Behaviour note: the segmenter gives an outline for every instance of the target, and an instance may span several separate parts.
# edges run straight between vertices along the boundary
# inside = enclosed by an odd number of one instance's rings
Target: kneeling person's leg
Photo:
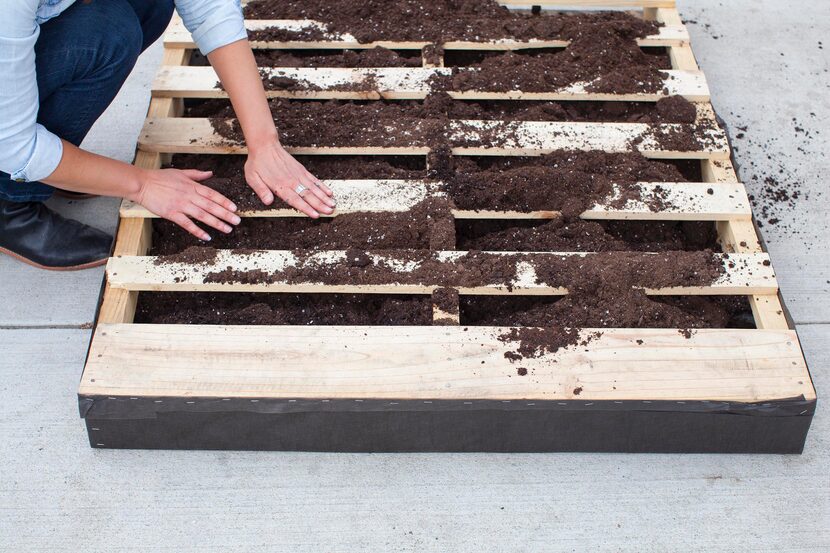
[[[111,103],[132,70],[144,44],[144,32],[136,12],[127,0],[92,0],[88,2],[77,2],[59,16],[43,24],[36,48],[36,66],[40,99],[38,122],[63,139],[75,145],[80,144],[94,123]],[[50,268],[80,268],[105,262],[112,240],[107,234],[74,221],[63,219],[40,203],[51,195],[53,188],[40,183],[9,183],[7,175],[1,175],[0,182],[0,249],[35,265]]]
[[[161,36],[169,24],[171,20],[174,10],[174,0],[126,0],[132,7],[138,18],[143,34],[142,52],[150,46]]]

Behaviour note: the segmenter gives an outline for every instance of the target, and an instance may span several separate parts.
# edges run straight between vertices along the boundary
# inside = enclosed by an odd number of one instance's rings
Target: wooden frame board
[[[433,89],[430,81],[437,77],[449,77],[456,73],[476,73],[476,68],[437,68],[433,67],[413,68],[394,67],[368,69],[338,68],[260,68],[264,78],[287,78],[304,84],[309,89],[266,89],[266,96],[273,98],[323,99],[352,99],[356,100],[377,99],[400,100],[426,98]],[[556,90],[537,92],[517,90],[504,92],[483,90],[447,91],[452,98],[462,100],[537,100],[560,101],[565,100],[655,102],[667,95],[680,95],[693,102],[708,101],[711,96],[702,71],[667,70],[662,72],[664,76],[663,88],[658,92],[625,94],[592,92],[590,82],[578,83]],[[192,67],[173,66],[161,68],[153,84],[153,94],[158,97],[227,98],[227,92],[219,86],[219,80],[212,67]]]

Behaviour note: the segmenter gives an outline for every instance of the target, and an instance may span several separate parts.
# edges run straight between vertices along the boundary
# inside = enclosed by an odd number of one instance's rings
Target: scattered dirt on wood
[[[212,247],[194,246],[187,247],[181,251],[167,255],[161,255],[155,261],[155,265],[161,265],[179,263],[184,263],[197,266],[202,265],[209,265],[214,263],[218,254],[218,250]]]
[[[348,253],[345,261],[323,262],[310,250],[294,250],[298,262],[268,274],[256,269],[256,281],[264,283],[303,283],[312,282],[333,285],[402,285],[460,287],[497,286],[510,290],[527,281],[553,288],[566,288],[570,294],[563,301],[577,297],[585,297],[595,301],[613,301],[644,288],[663,288],[681,286],[706,286],[718,279],[725,271],[723,263],[709,251],[691,252],[663,252],[655,254],[644,254],[632,252],[604,252],[587,255],[563,255],[529,254],[517,255],[470,251],[448,259],[439,252],[411,250],[389,250],[376,254],[367,250],[368,262],[355,263]],[[245,273],[229,268],[207,273],[204,282],[219,283],[250,282]],[[529,269],[533,276],[526,276]]]
[[[563,348],[576,345],[585,346],[594,338],[602,335],[596,332],[586,337],[582,337],[578,328],[556,327],[534,328],[530,327],[514,328],[499,336],[500,341],[509,344],[516,344],[516,350],[505,352],[504,357],[511,362],[519,362],[526,358],[536,358],[550,353],[554,353]]]

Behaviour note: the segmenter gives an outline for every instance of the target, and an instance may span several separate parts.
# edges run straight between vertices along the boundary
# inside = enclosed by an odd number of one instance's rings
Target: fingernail
[[[232,220],[233,224],[235,225],[239,225],[241,222],[241,218],[238,216],[234,216]]]
[[[228,226],[226,226],[224,230],[225,233],[227,234],[231,232],[232,231],[232,227]]]
[[[231,203],[230,206],[230,210],[235,212],[239,208],[237,208],[236,204]]]
[[[274,200],[274,196],[272,195],[268,195],[270,196],[266,196],[266,200],[265,203],[266,205],[270,205],[272,204]]]
[[[317,211],[313,211],[312,213],[312,217],[316,218],[319,217],[319,213]]]
[[[210,241],[212,240],[211,236],[210,236],[206,234],[202,237],[203,241]]]

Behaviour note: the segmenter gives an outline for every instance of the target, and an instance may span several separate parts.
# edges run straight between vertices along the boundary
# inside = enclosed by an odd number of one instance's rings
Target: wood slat
[[[232,250],[219,250],[214,262],[201,264],[158,262],[158,258],[151,256],[112,257],[107,264],[108,281],[112,287],[140,291],[213,291],[232,292],[255,291],[305,293],[370,293],[431,294],[435,288],[448,285],[440,280],[416,284],[399,284],[391,274],[389,283],[367,285],[355,284],[326,284],[318,282],[267,282],[249,283],[203,282],[209,274],[228,269],[241,272],[260,270],[269,275],[291,267],[312,269],[325,266],[335,269],[349,264],[345,250],[315,251],[306,260],[300,260],[294,252],[282,250],[265,250],[252,253],[236,253]],[[683,286],[653,289],[647,288],[646,292],[653,295],[730,295],[773,294],[777,292],[778,286],[767,254],[713,254],[726,267],[722,278],[708,286]],[[457,288],[461,294],[483,294],[566,295],[568,289],[537,283],[536,266],[543,260],[566,256],[584,256],[601,254],[566,252],[523,253],[511,252],[491,252],[497,255],[507,255],[515,257],[517,268],[515,280],[507,285],[498,282],[488,285]],[[404,273],[412,271],[429,258],[429,254],[413,255],[404,263],[391,254],[370,252],[369,255],[375,265],[393,267]],[[456,251],[438,252],[438,260],[446,264],[446,270],[440,274],[452,274],[453,264],[468,252]],[[646,256],[659,254],[641,254]]]
[[[706,131],[707,144],[698,144],[695,149],[679,151],[663,147],[651,136],[652,125],[638,123],[510,122],[498,121],[453,121],[449,135],[452,141],[468,145],[452,147],[454,155],[540,155],[558,150],[603,150],[609,152],[628,152],[635,148],[647,157],[674,159],[727,159],[730,153],[725,134],[719,129]],[[148,118],[139,138],[139,146],[142,150],[159,153],[191,153],[236,154],[248,153],[245,145],[229,141],[215,133],[210,120],[202,118]],[[385,146],[381,144],[373,145],[367,141],[367,145],[359,147],[337,147],[317,146],[285,147],[292,154],[313,155],[425,155],[430,149],[424,145]],[[505,136],[502,144],[492,146],[486,136]],[[661,125],[665,129],[679,128],[679,125]],[[482,142],[481,146],[470,146],[477,141]]]
[[[248,31],[256,31],[266,29],[277,29],[282,31],[297,32],[309,29],[315,29],[326,33],[325,39],[319,40],[274,41],[251,41],[252,47],[258,49],[365,49],[380,47],[397,50],[419,50],[432,43],[425,41],[407,41],[385,40],[362,43],[349,33],[328,33],[323,23],[312,20],[245,20],[245,26]],[[544,40],[540,39],[520,40],[506,38],[495,40],[467,41],[448,41],[442,45],[445,50],[474,50],[497,51],[517,50],[531,48],[563,48],[569,45],[568,40]],[[659,29],[657,34],[637,39],[637,44],[642,47],[664,47],[686,43],[690,40],[687,28],[681,24],[667,25]],[[196,45],[190,34],[178,18],[168,29],[164,37],[164,45],[169,48],[195,49]]]
[[[82,396],[176,398],[180,401],[207,398],[351,399],[500,400],[734,401],[751,403],[802,397],[816,398],[795,332],[783,330],[700,329],[687,338],[675,329],[583,329],[582,337],[591,338],[587,347],[569,347],[540,358],[525,358],[518,364],[508,363],[503,354],[516,349],[517,344],[499,340],[510,329],[485,327],[202,326],[195,325],[100,325],[96,330],[78,394]],[[526,377],[516,376],[517,365],[529,370]]]
[[[149,220],[123,219],[119,221],[114,250],[115,255],[145,255],[150,246],[152,231]],[[112,289],[106,282],[97,321],[107,323],[125,323],[133,320],[137,299],[136,293],[118,289]],[[168,117],[181,115],[183,108],[182,100],[168,98],[153,98],[148,107],[148,117]],[[189,61],[191,54],[188,50],[165,48],[162,61],[162,65],[183,65]],[[154,153],[137,151],[134,164],[143,169],[158,169],[161,165],[161,155]]]
[[[719,237],[724,251],[731,252],[759,252],[764,251],[752,220],[743,219],[718,222],[717,227]],[[756,295],[750,296],[750,304],[757,329],[789,329],[790,325],[784,313],[784,309],[778,294],[772,295]],[[702,174],[705,181],[719,183],[738,183],[738,178],[730,160],[717,161],[705,161],[702,165]]]
[[[391,68],[260,68],[262,73],[271,77],[284,77],[294,79],[308,90],[266,90],[267,97],[275,98],[330,99],[350,99],[354,100],[383,99],[397,100],[426,98],[433,90],[429,80],[438,76],[449,76],[453,74],[453,68]],[[579,83],[556,90],[541,92],[524,92],[519,90],[502,92],[468,90],[447,92],[452,98],[467,100],[626,101],[657,102],[667,94],[683,96],[690,101],[701,102],[709,100],[709,90],[702,71],[671,71],[660,72],[665,76],[664,89],[653,93],[636,93],[624,94],[591,92],[585,89],[591,83]],[[228,98],[227,92],[218,87],[218,76],[212,67],[170,67],[161,67],[152,86],[154,97],[206,98]],[[475,68],[455,68],[458,73],[474,73],[480,70]],[[343,90],[351,86],[372,82],[360,90]]]
[[[617,187],[614,195],[595,205],[582,214],[582,218],[600,220],[710,221],[747,220],[751,218],[751,208],[743,186],[737,183],[716,184],[700,183],[639,183],[625,190],[638,189],[640,197],[647,200],[631,200],[623,205],[616,205],[621,189]],[[410,180],[325,180],[326,185],[334,191],[338,204],[336,213],[332,216],[360,212],[402,212],[429,198],[445,197],[443,183],[436,181]],[[454,209],[452,214],[458,219],[550,219],[560,216],[558,211],[540,210],[527,212],[490,210],[464,210]],[[305,217],[302,213],[289,207],[282,208],[239,211],[241,217]],[[121,205],[120,216],[127,218],[153,218],[157,216],[138,204],[125,200]],[[648,198],[658,195],[663,202],[658,211],[648,203]]]

